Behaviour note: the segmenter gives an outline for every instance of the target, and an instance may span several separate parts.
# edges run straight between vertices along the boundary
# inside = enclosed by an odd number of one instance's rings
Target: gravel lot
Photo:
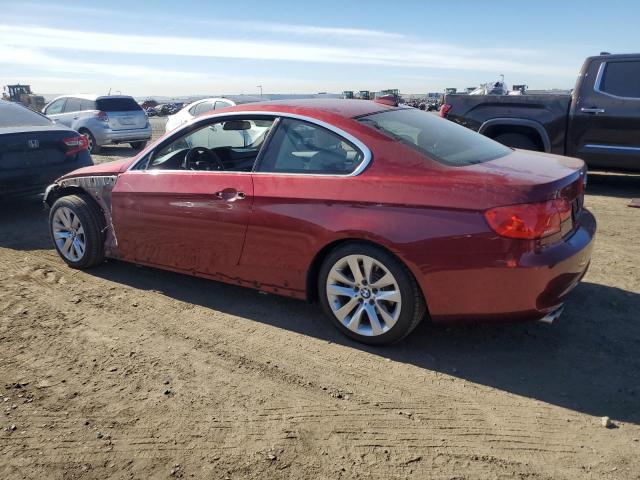
[[[599,220],[599,231],[591,269],[556,323],[453,327],[422,325],[404,342],[389,348],[367,348],[343,338],[324,318],[317,307],[232,286],[113,261],[86,272],[68,269],[54,252],[47,234],[47,215],[38,199],[3,202],[0,212],[0,478],[77,479],[249,478],[254,479],[302,478],[575,479],[640,479],[640,209],[626,207],[631,197],[640,197],[640,176],[596,173],[591,175],[586,203]],[[96,162],[132,155],[131,149],[106,147]],[[611,416],[612,428],[601,426],[601,416]]]

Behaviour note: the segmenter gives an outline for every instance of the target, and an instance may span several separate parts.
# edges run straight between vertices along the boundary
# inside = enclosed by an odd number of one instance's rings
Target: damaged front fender
[[[117,180],[117,176],[113,175],[106,175],[102,176],[95,176],[75,177],[60,179],[46,188],[44,196],[44,203],[50,207],[60,198],[69,195],[88,195],[103,216],[104,220],[103,227],[105,254],[109,257],[115,258],[119,257],[117,240],[113,226],[111,211],[111,194]]]

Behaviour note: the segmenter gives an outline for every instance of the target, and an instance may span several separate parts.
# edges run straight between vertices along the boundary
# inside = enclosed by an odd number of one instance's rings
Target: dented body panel
[[[44,202],[50,206],[60,197],[66,195],[79,193],[89,195],[95,202],[103,215],[104,221],[103,231],[105,244],[105,253],[108,257],[119,258],[118,243],[112,221],[112,213],[111,195],[117,179],[116,175],[91,176],[71,176],[67,178],[60,179],[55,183],[49,186],[45,191]]]

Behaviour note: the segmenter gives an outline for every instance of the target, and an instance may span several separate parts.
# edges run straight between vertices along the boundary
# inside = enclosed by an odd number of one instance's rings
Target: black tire
[[[104,262],[104,243],[103,226],[104,222],[102,218],[101,213],[92,201],[79,195],[70,195],[62,197],[55,201],[50,211],[49,220],[49,229],[53,244],[61,258],[72,268],[83,269],[89,268]],[[64,255],[60,249],[54,237],[54,218],[58,209],[65,207],[72,211],[75,216],[77,216],[84,231],[83,237],[85,244],[85,249],[83,255],[76,261],[71,260]]]
[[[97,143],[95,138],[91,132],[89,130],[85,129],[80,129],[79,132],[87,137],[89,144],[88,150],[90,154],[97,154],[99,153],[101,148]]]
[[[130,145],[132,149],[137,150],[141,150],[145,148],[147,144],[147,141],[139,141],[137,142],[131,142]]]
[[[499,135],[494,138],[494,140],[504,145],[514,148],[537,151],[541,151],[537,143],[530,137],[524,134],[518,133],[505,133]]]
[[[325,313],[342,333],[359,342],[372,345],[385,345],[400,341],[415,329],[426,313],[426,304],[421,291],[413,275],[403,263],[384,249],[369,244],[354,241],[339,246],[329,253],[320,268],[318,282],[318,297]],[[385,332],[376,336],[361,335],[349,329],[334,315],[327,292],[327,280],[333,266],[349,255],[362,255],[370,257],[380,263],[393,275],[399,288],[402,303],[399,316],[395,324]]]

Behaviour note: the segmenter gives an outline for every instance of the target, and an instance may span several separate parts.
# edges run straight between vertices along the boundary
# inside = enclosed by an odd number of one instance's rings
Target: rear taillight
[[[70,156],[74,155],[84,150],[87,150],[89,145],[87,137],[81,134],[80,136],[63,139],[63,141],[67,148],[65,155]]]
[[[452,106],[453,105],[448,104],[445,104],[441,105],[439,112],[440,117],[445,118],[449,111],[451,110]]]
[[[499,207],[487,210],[484,215],[490,227],[501,236],[519,239],[538,239],[562,232],[561,222],[571,219],[571,204],[567,199],[560,198],[538,203],[522,204]]]
[[[107,113],[103,111],[99,111],[96,115],[96,117],[95,118],[100,121],[108,122],[109,120],[108,114]]]

